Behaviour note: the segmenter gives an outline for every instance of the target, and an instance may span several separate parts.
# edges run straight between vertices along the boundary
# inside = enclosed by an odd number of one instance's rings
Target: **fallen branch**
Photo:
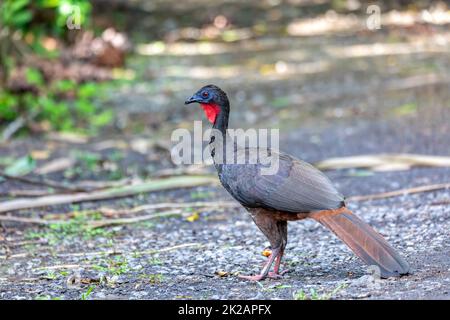
[[[138,184],[107,189],[88,193],[62,194],[40,197],[32,199],[19,199],[1,202],[0,205],[0,212],[5,212],[26,209],[56,205],[76,203],[88,201],[95,201],[116,198],[131,196],[138,194],[180,188],[187,188],[210,184],[217,183],[217,178],[213,176],[182,176],[165,179],[157,179]]]
[[[103,211],[109,215],[117,215],[137,213],[142,211],[146,211],[166,208],[166,209],[189,208],[198,207],[207,208],[240,207],[240,204],[236,202],[224,201],[217,202],[202,202],[180,203],[163,203],[144,205],[129,209],[119,210],[101,208],[95,210],[83,211],[82,213],[87,214],[94,212],[98,212],[103,213]],[[182,215],[182,210],[169,210],[171,211],[162,212],[155,214],[128,218],[110,219],[97,220],[87,223],[86,226],[92,228],[97,228],[114,225],[131,224],[157,218],[175,215]],[[52,224],[65,224],[70,222],[66,220],[51,220],[35,218],[26,218],[8,215],[4,216],[0,216],[0,221],[11,222],[15,222],[29,224],[49,225]],[[73,214],[66,214],[63,218],[69,218],[73,216]]]
[[[31,112],[28,116],[24,116],[22,115],[17,118],[8,125],[3,131],[1,137],[0,142],[3,143],[7,141],[18,131],[24,127],[38,115],[38,110],[37,112],[36,110]]]
[[[110,219],[98,220],[87,223],[87,227],[94,229],[103,227],[107,226],[118,225],[131,224],[150,220],[163,217],[172,216],[179,216],[183,213],[180,209],[175,211],[173,210],[156,214],[140,216],[128,218]]]
[[[185,243],[187,244],[182,244],[164,248],[160,249],[155,249],[140,251],[133,251],[129,252],[129,251],[112,250],[106,251],[88,252],[66,253],[57,253],[56,256],[59,257],[74,257],[87,256],[91,257],[100,256],[116,255],[128,253],[138,255],[151,255],[159,253],[167,252],[191,247],[192,248],[198,248],[206,246],[205,244],[197,243]],[[15,255],[5,256],[0,256],[0,260],[3,260],[15,258],[24,258],[34,254],[24,253],[20,253]]]
[[[442,184],[438,184],[428,185],[410,188],[403,189],[375,194],[358,196],[353,196],[346,199],[346,200],[351,201],[366,201],[393,197],[400,196],[408,195],[418,193],[428,192],[445,189],[450,189],[450,183],[444,183]]]
[[[442,200],[440,201],[433,202],[429,205],[436,206],[450,205],[450,200]]]
[[[16,222],[30,224],[49,225],[53,223],[63,223],[63,222],[55,220],[47,220],[36,218],[28,218],[12,216],[7,215],[7,216],[0,215],[0,221],[9,222]]]
[[[120,215],[133,214],[144,211],[152,211],[154,210],[172,208],[170,209],[185,208],[212,208],[235,207],[242,207],[238,202],[230,201],[217,201],[215,202],[198,202],[176,203],[160,203],[143,205],[135,207],[128,209],[124,209],[118,210],[107,208],[102,208],[95,210],[89,210],[92,212],[98,212],[103,213],[109,215]]]
[[[413,154],[380,154],[376,155],[361,155],[345,157],[332,158],[321,161],[315,164],[316,167],[322,170],[348,169],[353,168],[366,168],[375,171],[388,171],[407,170],[413,167],[450,167],[450,157]]]
[[[72,158],[64,157],[65,158],[60,158],[54,159],[46,163],[42,166],[34,170],[34,173],[38,175],[46,175],[55,172],[57,172],[65,170],[75,165],[76,161],[76,160]]]
[[[11,190],[9,191],[0,193],[0,197],[38,197],[51,195],[52,193],[46,190]]]
[[[205,166],[195,165],[190,165],[192,166],[184,167],[170,168],[166,169],[162,169],[156,172],[151,176],[154,178],[159,178],[172,176],[187,175],[199,175],[208,174],[208,172]]]
[[[0,176],[2,176],[7,179],[12,180],[14,180],[30,184],[36,185],[65,190],[73,192],[86,192],[87,190],[83,188],[77,187],[68,186],[67,184],[54,181],[46,179],[35,179],[26,177],[10,175],[4,172],[5,171],[0,171]]]
[[[9,140],[15,133],[26,125],[26,118],[22,116],[19,116],[4,129],[1,136],[1,142],[5,142]]]
[[[164,248],[160,249],[155,249],[140,251],[132,251],[131,253],[135,255],[144,255],[149,254],[149,255],[166,252],[192,247],[190,248],[198,248],[203,247],[206,245],[199,243],[185,243],[187,244],[182,244]],[[112,251],[100,252],[83,253],[65,254],[56,255],[59,256],[63,257],[74,256],[85,256],[83,255],[96,256],[109,255],[113,254],[115,255],[128,253],[124,251],[110,250]]]
[[[61,265],[47,266],[34,268],[33,271],[48,270],[52,270],[69,269],[76,269],[81,267],[86,268],[84,267],[89,267],[92,265],[88,265],[70,264],[65,264]]]

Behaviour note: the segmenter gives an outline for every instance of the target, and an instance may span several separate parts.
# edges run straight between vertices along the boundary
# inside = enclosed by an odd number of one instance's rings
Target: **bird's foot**
[[[252,281],[259,281],[263,280],[267,278],[272,279],[281,279],[285,273],[289,272],[289,270],[283,270],[282,272],[278,273],[274,272],[270,272],[266,275],[261,274],[252,276],[244,275],[238,275],[239,278]]]
[[[272,279],[280,279],[284,277],[282,276],[290,271],[290,270],[286,269],[288,270],[284,270],[278,273],[279,272],[269,272],[268,277]]]

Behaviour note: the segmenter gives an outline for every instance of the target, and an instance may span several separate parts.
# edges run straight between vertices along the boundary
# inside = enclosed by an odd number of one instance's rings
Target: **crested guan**
[[[226,142],[231,140],[227,132],[230,106],[226,93],[216,86],[208,84],[190,97],[184,104],[199,103],[203,109],[208,119],[213,125],[209,147],[222,185],[240,204],[248,210],[254,222],[270,242],[272,251],[260,274],[253,276],[239,276],[246,279],[257,281],[267,277],[274,278],[281,278],[280,264],[287,242],[287,221],[312,218],[331,230],[345,243],[367,264],[378,266],[382,278],[407,274],[410,269],[408,264],[386,241],[380,234],[346,208],[344,198],[335,188],[325,175],[311,165],[285,153],[278,153],[265,147],[271,156],[279,156],[278,169],[274,174],[261,174],[263,163],[236,160],[243,154],[249,158],[259,152],[257,148],[242,147],[233,142],[234,161],[217,161],[218,150],[224,156]],[[274,260],[275,264],[272,273],[270,270]]]

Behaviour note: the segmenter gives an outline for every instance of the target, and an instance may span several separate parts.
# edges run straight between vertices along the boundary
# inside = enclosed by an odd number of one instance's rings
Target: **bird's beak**
[[[189,99],[188,98],[185,102],[185,105],[197,102],[199,102],[198,97],[197,99],[196,95],[191,96]]]

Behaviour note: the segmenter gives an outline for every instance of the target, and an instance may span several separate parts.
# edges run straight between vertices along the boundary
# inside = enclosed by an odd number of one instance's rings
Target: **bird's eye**
[[[202,96],[205,98],[209,96],[209,93],[207,91],[203,91],[205,92],[202,92]]]

